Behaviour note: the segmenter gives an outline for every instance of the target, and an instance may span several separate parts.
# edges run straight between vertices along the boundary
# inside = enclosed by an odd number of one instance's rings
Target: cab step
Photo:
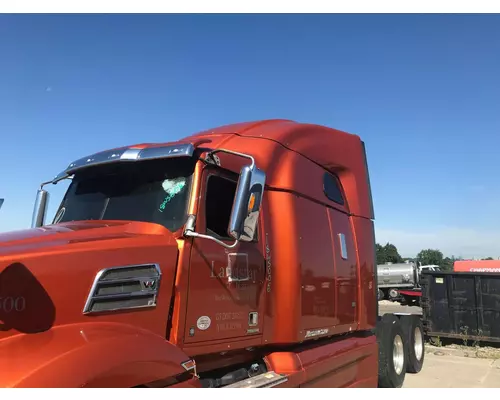
[[[245,380],[234,383],[230,385],[224,386],[224,388],[268,388],[276,386],[289,380],[286,376],[278,374],[273,371],[269,371]]]

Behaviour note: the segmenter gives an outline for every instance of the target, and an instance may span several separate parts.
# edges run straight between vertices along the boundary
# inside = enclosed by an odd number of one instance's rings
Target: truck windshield
[[[92,220],[120,220],[150,222],[159,224],[174,232],[181,228],[185,222],[188,201],[195,161],[188,157],[184,158],[113,164],[102,166],[91,167],[75,174],[52,223]]]

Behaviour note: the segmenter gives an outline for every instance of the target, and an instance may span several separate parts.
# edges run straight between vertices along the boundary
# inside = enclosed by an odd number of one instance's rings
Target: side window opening
[[[206,233],[213,235],[220,239],[234,240],[228,233],[228,228],[230,220],[232,208],[236,192],[237,181],[215,175],[211,175],[208,179],[207,185],[205,205],[206,225]],[[259,236],[259,223],[257,223],[253,240],[252,242],[258,242]]]
[[[211,175],[208,180],[207,186],[205,207],[206,221],[206,227],[207,233],[226,239],[230,239],[228,232],[228,227],[237,185],[237,182],[215,175]]]
[[[325,172],[323,180],[323,189],[325,194],[327,198],[336,203],[343,206],[345,205],[345,203],[340,184],[335,176],[327,172]]]

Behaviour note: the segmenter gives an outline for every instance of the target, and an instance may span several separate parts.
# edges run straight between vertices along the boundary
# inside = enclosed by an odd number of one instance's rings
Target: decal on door
[[[202,331],[206,330],[210,327],[211,323],[211,321],[210,317],[206,316],[200,316],[197,321],[197,325],[198,329],[202,330]]]
[[[247,287],[249,282],[256,283],[257,278],[256,271],[249,268],[248,253],[227,253],[227,263],[225,266],[215,267],[215,261],[211,262],[210,278],[227,278],[229,286],[234,282],[236,289],[243,289]]]
[[[229,253],[228,256],[227,270],[226,268],[229,283],[234,282],[248,281],[250,278],[248,264],[248,254],[244,253]]]
[[[271,253],[269,244],[268,233],[266,233],[266,269],[267,283],[267,287],[266,289],[268,293],[271,291]]]

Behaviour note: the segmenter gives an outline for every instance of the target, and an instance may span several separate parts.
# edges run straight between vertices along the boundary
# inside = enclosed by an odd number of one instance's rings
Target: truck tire
[[[378,299],[378,301],[384,300],[385,296],[385,293],[380,289],[379,288],[377,293]]]
[[[407,353],[408,349],[407,342],[407,337],[404,333],[399,318],[392,314],[384,314],[378,322],[376,330],[379,354],[378,373],[378,386],[382,388],[399,388],[403,385],[406,373],[407,365]]]
[[[425,355],[425,346],[423,326],[420,316],[416,315],[402,315],[400,318],[403,331],[407,339],[408,344],[407,359],[407,366],[406,371],[410,373],[416,373],[420,372],[423,366]]]

